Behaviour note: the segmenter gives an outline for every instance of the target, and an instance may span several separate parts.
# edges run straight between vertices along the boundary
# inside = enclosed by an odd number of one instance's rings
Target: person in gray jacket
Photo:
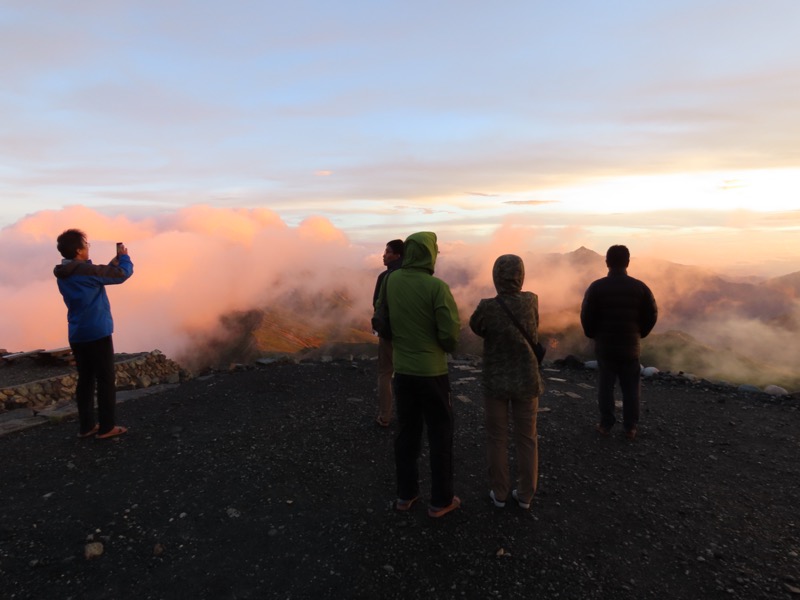
[[[525,273],[523,261],[519,256],[508,254],[497,257],[493,269],[493,281],[498,294],[495,298],[482,299],[470,319],[470,329],[483,339],[483,377],[490,497],[496,507],[503,508],[510,494],[522,509],[529,509],[537,487],[538,475],[538,448],[537,419],[538,401],[542,388],[538,361],[532,347],[500,303],[502,301],[534,343],[538,340],[538,298],[536,294],[522,290]],[[517,460],[516,488],[512,490],[509,476],[508,453],[509,411],[513,422],[513,431]]]
[[[606,263],[609,270],[607,276],[593,282],[586,290],[581,309],[580,318],[585,335],[595,341],[595,351],[598,364],[598,400],[600,419],[595,428],[601,435],[609,435],[616,421],[614,406],[614,386],[619,379],[623,402],[623,426],[627,439],[634,440],[637,434],[640,409],[640,340],[648,335],[656,324],[658,313],[654,297],[647,284],[626,274],[631,257],[628,248],[622,245],[613,245],[607,250]]]

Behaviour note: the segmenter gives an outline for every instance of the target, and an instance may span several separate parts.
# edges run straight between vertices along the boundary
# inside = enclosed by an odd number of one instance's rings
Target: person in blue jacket
[[[105,289],[106,285],[121,284],[133,274],[133,265],[125,245],[118,245],[117,254],[108,265],[95,265],[89,258],[90,245],[84,232],[77,229],[67,229],[57,239],[57,247],[63,258],[62,262],[53,269],[60,292],[67,307],[68,338],[76,363],[78,374],[76,397],[79,419],[79,437],[84,438],[95,436],[99,439],[111,438],[125,433],[127,429],[115,423],[115,407],[116,403],[114,353],[112,338],[113,324],[109,300]],[[94,404],[95,386],[97,391],[97,419],[95,419]]]

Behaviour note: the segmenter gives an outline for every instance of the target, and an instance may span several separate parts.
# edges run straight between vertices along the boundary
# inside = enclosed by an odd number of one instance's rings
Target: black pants
[[[76,395],[81,433],[89,432],[99,420],[99,433],[106,433],[115,426],[115,374],[113,345],[111,335],[91,342],[69,343],[76,361],[78,375]],[[94,403],[95,387],[97,391],[97,422],[94,411]]]
[[[598,400],[601,425],[610,429],[615,423],[614,389],[617,380],[619,380],[622,395],[623,407],[623,427],[627,431],[636,426],[639,420],[640,406],[640,375],[641,367],[639,358],[598,358]]]
[[[396,373],[394,380],[396,405],[399,430],[395,443],[395,454],[397,477],[397,496],[405,501],[419,495],[419,480],[418,461],[422,444],[423,423],[427,428],[430,457],[431,481],[431,506],[442,507],[449,505],[453,498],[453,416],[450,394],[449,375],[431,377],[407,375]]]

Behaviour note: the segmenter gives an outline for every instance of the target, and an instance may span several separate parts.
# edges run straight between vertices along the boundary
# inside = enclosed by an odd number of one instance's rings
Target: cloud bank
[[[172,357],[207,351],[223,329],[255,328],[263,311],[275,311],[296,324],[298,332],[311,323],[325,321],[368,333],[374,280],[382,268],[380,257],[386,240],[368,244],[353,243],[344,232],[323,217],[310,217],[291,227],[276,213],[266,209],[219,208],[197,205],[143,219],[106,215],[82,206],[35,213],[0,231],[0,254],[14,259],[0,262],[0,303],[5,318],[0,323],[0,348],[17,351],[67,346],[66,310],[51,271],[59,259],[54,240],[67,227],[81,227],[90,238],[92,260],[102,263],[113,257],[115,241],[127,243],[136,271],[126,283],[108,288],[116,324],[115,345],[117,352],[135,352],[159,349]],[[746,282],[729,282],[706,270],[638,255],[634,246],[631,274],[647,282],[656,295],[661,315],[655,333],[676,329],[685,331],[705,342],[780,366],[793,367],[800,358],[798,293],[785,285],[780,292]],[[601,255],[589,249],[551,252],[541,247],[534,228],[511,224],[500,227],[482,243],[468,243],[440,233],[437,275],[450,284],[465,326],[479,299],[495,295],[490,274],[495,257],[508,252],[521,255],[526,263],[526,288],[540,295],[541,331],[566,343],[551,354],[553,358],[575,349],[591,351],[578,328],[578,312],[583,294],[589,282],[606,274]],[[396,231],[388,238],[404,237],[414,231]],[[581,239],[578,234],[560,244]]]

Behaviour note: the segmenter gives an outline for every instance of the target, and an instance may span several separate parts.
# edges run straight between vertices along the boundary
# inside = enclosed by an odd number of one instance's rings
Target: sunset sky
[[[269,209],[291,228],[315,217],[325,219],[352,244],[373,245],[420,230],[435,230],[443,240],[475,243],[506,235],[533,250],[569,251],[583,245],[602,253],[610,243],[628,243],[634,254],[726,268],[730,273],[778,275],[800,270],[800,3],[796,0],[554,1],[299,0],[295,1],[77,0],[73,2],[3,0],[0,11],[0,226],[9,231],[24,217],[75,205],[130,223],[174,217],[184,207],[200,205],[226,209]]]

